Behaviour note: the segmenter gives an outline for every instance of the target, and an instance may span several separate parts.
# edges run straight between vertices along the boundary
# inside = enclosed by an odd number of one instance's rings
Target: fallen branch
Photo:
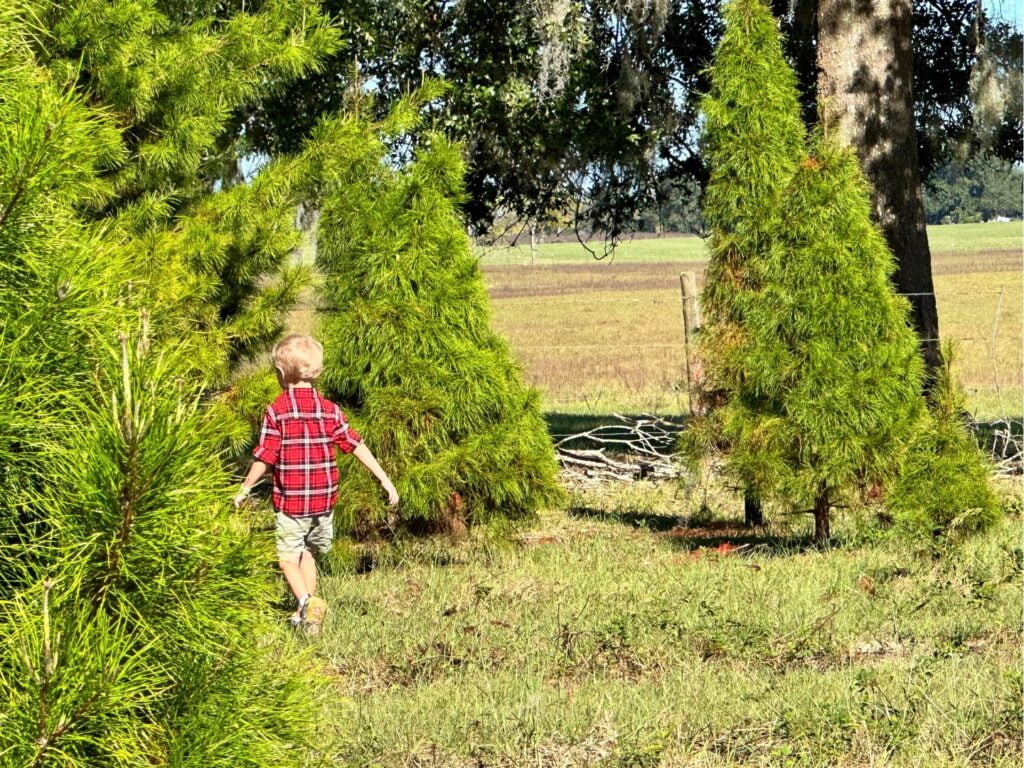
[[[620,414],[612,414],[617,423],[606,424],[578,433],[559,436],[554,446],[565,478],[582,482],[619,481],[631,481],[639,479],[670,479],[680,476],[680,467],[674,456],[674,448],[681,426],[665,419],[654,416],[627,417]],[[589,447],[568,447],[582,444]]]

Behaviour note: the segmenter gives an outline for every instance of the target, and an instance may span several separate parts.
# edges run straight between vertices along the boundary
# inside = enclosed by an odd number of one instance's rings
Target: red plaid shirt
[[[255,458],[273,466],[273,486],[272,499],[275,510],[292,517],[307,517],[330,512],[337,498],[338,486],[338,471],[333,450],[334,445],[347,454],[362,443],[359,434],[349,426],[340,407],[321,396],[313,387],[289,387],[266,409],[259,441],[253,452]]]

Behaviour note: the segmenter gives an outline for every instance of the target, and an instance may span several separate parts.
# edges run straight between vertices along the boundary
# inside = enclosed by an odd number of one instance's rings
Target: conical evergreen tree
[[[892,500],[904,519],[946,520],[969,497],[991,511],[980,454],[967,448],[967,433],[939,415],[928,416],[921,393],[921,365],[907,321],[907,305],[892,289],[893,258],[870,219],[866,185],[854,155],[817,138],[807,158],[793,74],[781,54],[778,31],[768,7],[758,0],[733,0],[726,8],[726,30],[711,70],[713,88],[705,100],[705,141],[712,170],[704,211],[713,228],[712,255],[704,297],[708,321],[701,344],[710,409],[683,440],[691,454],[724,448],[727,469],[749,492],[797,510],[814,511],[818,539],[829,536],[829,510],[854,489],[868,483],[893,484],[902,467],[942,469],[947,479],[935,481],[931,506],[924,507],[901,476]],[[943,463],[928,458],[941,443],[957,456]],[[992,519],[988,511],[967,517],[976,522]]]
[[[710,256],[702,302],[706,322],[698,341],[698,357],[703,363],[703,410],[684,437],[684,447],[694,454],[725,448],[716,407],[736,388],[742,376],[743,300],[745,293],[758,290],[758,277],[750,263],[767,253],[772,244],[781,193],[802,156],[805,137],[795,76],[784,58],[776,22],[769,7],[761,0],[731,0],[724,8],[726,28],[717,48],[710,74],[711,88],[700,104],[704,116],[703,151],[711,169],[703,201],[702,212],[711,231]],[[744,490],[748,524],[763,523],[760,504],[749,479],[737,478]]]
[[[767,255],[756,262],[760,290],[744,298],[743,376],[721,411],[723,434],[730,446],[729,467],[752,481],[763,498],[778,499],[797,510],[814,510],[817,539],[829,538],[829,511],[860,484],[890,481],[924,403],[921,395],[922,369],[914,334],[907,323],[908,303],[895,294],[889,279],[896,266],[883,238],[871,221],[867,186],[854,155],[825,142],[816,142],[812,155],[801,163],[782,198],[777,234]]]
[[[395,482],[402,499],[401,513],[404,520],[482,519],[490,516],[521,517],[559,498],[554,454],[535,391],[527,387],[506,343],[490,329],[488,295],[456,207],[462,193],[463,164],[459,149],[436,134],[428,137],[411,162],[398,170],[387,162],[387,150],[376,134],[400,129],[411,118],[409,101],[381,128],[352,118],[334,126],[332,171],[326,179],[319,231],[318,265],[323,275],[322,302],[329,308],[319,325],[326,351],[324,383],[327,393],[343,405]],[[354,522],[367,512],[372,520],[382,520],[386,511],[377,489],[365,474],[344,463],[342,510]]]

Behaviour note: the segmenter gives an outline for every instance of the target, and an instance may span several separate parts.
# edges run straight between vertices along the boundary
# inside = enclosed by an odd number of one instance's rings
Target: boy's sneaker
[[[319,634],[322,625],[327,612],[327,605],[325,601],[318,597],[312,596],[305,603],[301,611],[302,622],[307,634],[315,636]]]

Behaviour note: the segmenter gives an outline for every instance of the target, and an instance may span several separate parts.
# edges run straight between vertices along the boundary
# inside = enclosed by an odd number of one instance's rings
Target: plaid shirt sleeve
[[[350,453],[356,449],[362,442],[362,438],[356,430],[349,425],[344,414],[341,409],[336,407],[335,418],[335,424],[332,435],[332,442],[344,453]]]
[[[275,416],[272,409],[268,408],[265,413],[258,443],[253,452],[254,458],[274,466],[278,461],[281,442],[281,433]]]

